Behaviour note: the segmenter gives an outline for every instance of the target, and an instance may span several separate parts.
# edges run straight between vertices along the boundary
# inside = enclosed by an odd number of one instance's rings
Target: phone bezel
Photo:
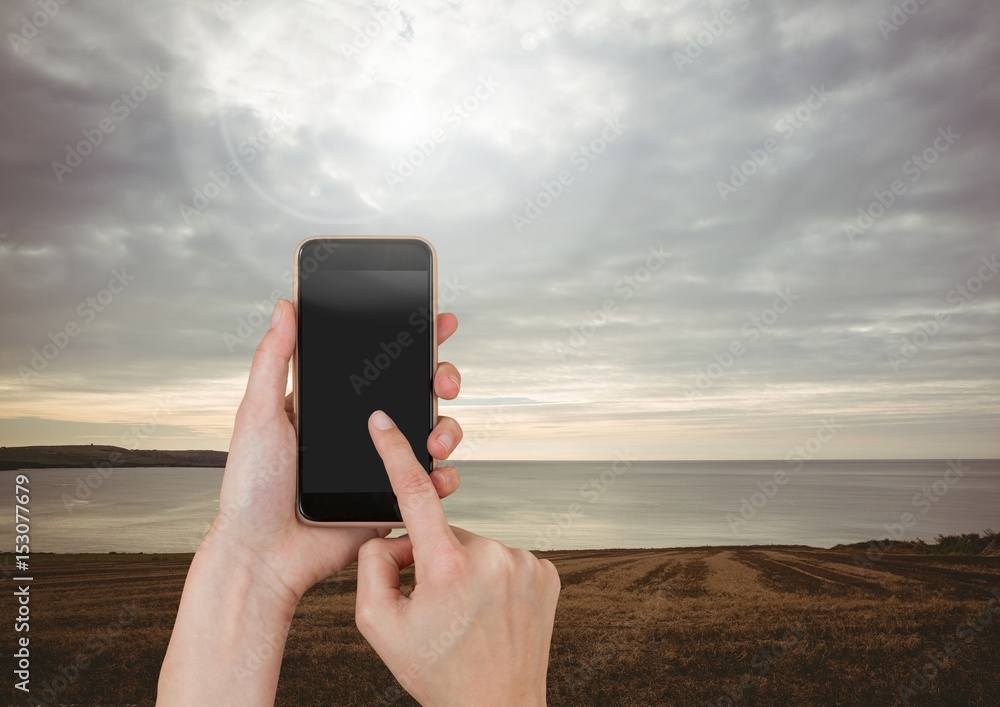
[[[310,525],[323,526],[394,528],[405,526],[393,493],[336,493],[302,494],[300,448],[297,441],[296,456],[296,512],[299,522]],[[429,373],[431,384],[431,399],[430,404],[431,430],[438,422],[437,398],[433,391],[433,377],[437,367],[437,302],[438,298],[437,255],[433,245],[426,239],[416,236],[344,236],[320,235],[303,239],[295,248],[293,266],[293,303],[296,313],[296,346],[293,358],[293,405],[296,434],[299,428],[299,351],[298,342],[300,297],[299,292],[300,285],[299,268],[303,248],[318,241],[346,242],[369,241],[373,243],[399,242],[418,243],[429,251],[431,294],[430,313],[431,369]],[[437,467],[437,461],[431,455],[428,473]],[[308,509],[303,507],[303,496],[309,496]],[[383,520],[371,518],[383,515],[393,516]],[[326,520],[331,516],[339,519]]]

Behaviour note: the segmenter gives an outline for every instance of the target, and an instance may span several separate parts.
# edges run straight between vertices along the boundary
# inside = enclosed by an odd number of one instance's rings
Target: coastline
[[[145,468],[176,467],[225,468],[228,452],[212,450],[133,450],[111,445],[89,445],[65,445],[0,447],[0,471],[9,471],[64,468],[69,469],[103,467]]]

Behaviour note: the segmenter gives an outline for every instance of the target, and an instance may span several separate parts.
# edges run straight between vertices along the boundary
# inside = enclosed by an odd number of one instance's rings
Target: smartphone
[[[436,463],[427,450],[427,439],[437,420],[437,400],[433,393],[433,377],[436,366],[436,254],[431,243],[419,237],[345,237],[321,236],[305,239],[296,248],[293,287],[297,317],[297,341],[293,378],[294,408],[298,437],[297,472],[297,514],[304,523],[376,527],[402,527],[402,517],[383,464],[368,433],[368,419],[374,410],[385,410],[408,440],[416,457],[430,474]]]

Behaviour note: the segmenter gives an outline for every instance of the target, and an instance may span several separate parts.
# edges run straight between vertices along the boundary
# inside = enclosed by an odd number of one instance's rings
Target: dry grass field
[[[857,567],[851,554],[799,547],[544,552],[559,568],[563,583],[549,677],[550,705],[792,705],[831,704],[1000,705],[1000,557],[887,555],[870,567]],[[159,666],[165,649],[190,555],[35,555],[33,561],[31,644],[34,694],[42,697],[62,671],[73,676],[73,662],[82,654],[89,662],[58,695],[58,704],[153,704]],[[350,569],[341,578],[315,587],[301,603],[288,642],[278,697],[279,705],[411,705],[353,626],[354,576]],[[3,676],[10,681],[11,640],[3,647]],[[15,608],[10,590],[0,602],[4,616],[13,617]]]

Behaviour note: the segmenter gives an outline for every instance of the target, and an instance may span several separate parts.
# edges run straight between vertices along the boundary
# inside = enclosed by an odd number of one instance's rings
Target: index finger
[[[449,526],[438,493],[428,473],[417,460],[407,439],[384,412],[378,410],[369,417],[369,433],[384,464],[397,500],[404,523],[413,542],[414,553],[417,557],[442,544],[459,544]]]

